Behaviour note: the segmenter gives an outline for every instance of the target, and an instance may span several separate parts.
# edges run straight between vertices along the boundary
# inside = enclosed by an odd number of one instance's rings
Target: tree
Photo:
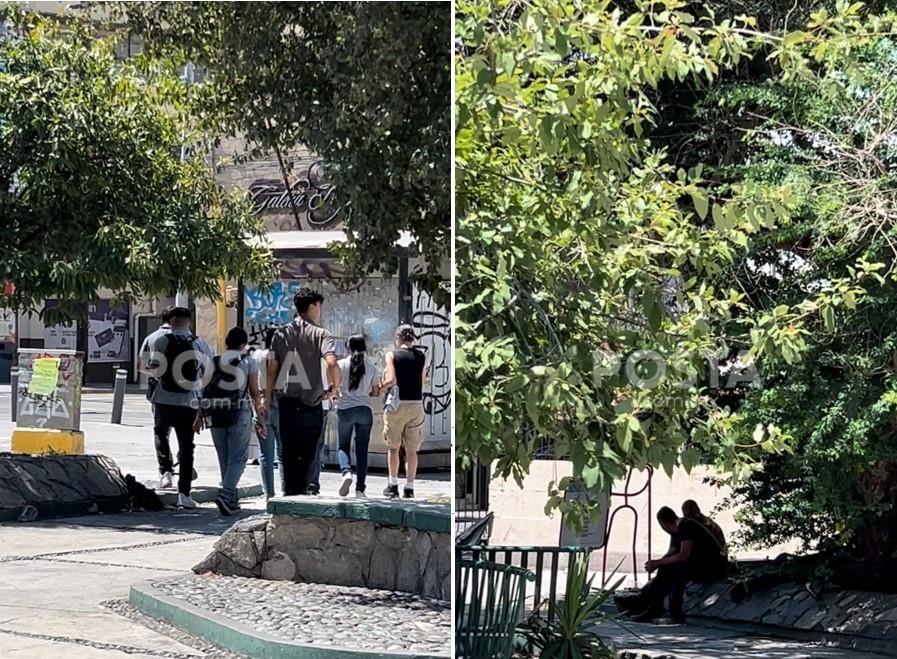
[[[757,361],[763,387],[726,401],[738,414],[732,435],[749,438],[755,428],[773,425],[786,437],[792,453],[754,456],[760,461],[749,479],[737,485],[731,502],[741,506],[742,542],[761,547],[799,539],[805,552],[819,551],[825,563],[855,588],[893,588],[897,574],[892,562],[897,546],[897,388],[894,378],[897,344],[895,300],[897,293],[897,184],[897,92],[892,84],[897,65],[897,42],[892,34],[896,16],[884,13],[861,19],[869,38],[856,42],[850,53],[825,59],[814,75],[785,80],[772,75],[732,81],[697,103],[694,114],[714,129],[695,141],[695,149],[721,181],[788,181],[798,201],[788,221],[752,244],[722,275],[745,293],[746,313],[757,314],[795,303],[822,286],[829,288],[827,310],[805,326],[800,354],[790,363],[772,355]],[[869,272],[862,285],[847,284],[861,268]],[[738,150],[716,148],[732,139],[742,143]]]
[[[150,51],[174,54],[206,68],[210,74],[201,105],[212,127],[224,134],[245,136],[256,152],[274,152],[282,161],[285,151],[302,143],[324,159],[347,219],[348,250],[343,253],[350,279],[378,270],[393,274],[397,266],[395,247],[400,231],[409,230],[429,267],[415,278],[443,302],[448,301],[438,271],[450,252],[450,73],[451,5],[447,2],[351,2],[251,3],[149,2],[124,4],[120,7],[132,30],[143,36]]]
[[[120,301],[173,292],[181,288],[197,296],[213,298],[218,295],[217,279],[235,277],[269,280],[272,262],[270,251],[261,245],[265,235],[262,223],[249,215],[245,198],[220,191],[206,162],[200,156],[183,161],[180,156],[183,143],[201,144],[186,112],[187,92],[170,64],[162,61],[115,62],[112,40],[97,40],[88,26],[75,22],[64,25],[35,15],[13,12],[6,17],[11,37],[0,42],[0,229],[3,239],[0,280],[14,282],[15,291],[0,298],[0,305],[38,310],[46,297],[60,297],[60,307],[45,314],[45,323],[84,318],[86,303],[96,298],[101,287],[112,289]]]
[[[746,442],[730,429],[739,421],[708,386],[707,356],[737,348],[747,364],[762,355],[794,362],[804,345],[804,325],[831,313],[831,287],[851,287],[870,273],[862,271],[827,284],[788,305],[747,314],[744,294],[722,278],[750,244],[787,219],[794,202],[791,187],[769,180],[717,181],[697,163],[680,169],[664,143],[660,100],[669,87],[692,88],[703,94],[756,57],[770,58],[783,78],[811,76],[817,45],[829,43],[825,58],[850,51],[853,35],[861,29],[846,7],[794,36],[762,33],[750,17],[726,18],[683,12],[681,2],[639,2],[630,16],[606,3],[562,2],[495,5],[474,0],[458,4],[456,179],[457,183],[457,449],[460,465],[495,461],[498,475],[522,477],[539,442],[552,441],[556,455],[570,457],[575,477],[592,491],[604,489],[630,467],[661,466],[669,473],[678,463],[688,469],[708,455],[724,473],[744,479],[761,459],[751,449],[778,454],[791,449],[776,426],[764,426]],[[562,497],[569,480],[551,484],[548,505],[570,512]]]

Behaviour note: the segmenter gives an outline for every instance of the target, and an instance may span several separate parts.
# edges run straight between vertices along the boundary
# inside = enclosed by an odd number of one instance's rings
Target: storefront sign
[[[334,203],[334,186],[324,180],[323,161],[317,161],[287,190],[282,181],[258,180],[249,185],[248,191],[252,205],[252,214],[257,215],[270,212],[291,213],[293,204],[310,228],[322,228],[332,224],[340,210]]]

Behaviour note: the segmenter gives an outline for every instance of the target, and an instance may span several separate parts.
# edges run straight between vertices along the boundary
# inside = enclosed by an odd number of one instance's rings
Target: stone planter
[[[451,592],[450,511],[448,505],[419,502],[375,500],[357,501],[311,497],[289,497],[269,500],[268,513],[239,521],[220,538],[211,554],[193,569],[196,573],[213,572],[224,575],[372,588],[406,592],[433,598],[448,600]]]

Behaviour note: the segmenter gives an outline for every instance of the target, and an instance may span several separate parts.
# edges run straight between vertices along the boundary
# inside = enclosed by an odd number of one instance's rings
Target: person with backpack
[[[170,447],[169,443],[171,427],[154,424],[154,440],[157,459],[160,475],[159,488],[171,488],[173,475],[170,470],[171,466],[165,461],[163,456],[170,453]],[[161,316],[162,323],[160,327],[151,333],[144,339],[139,352],[139,370],[143,372],[147,370],[150,352],[150,348],[158,339],[171,331],[170,320],[170,314],[174,307],[170,306],[162,311]],[[152,403],[153,394],[158,386],[158,378],[150,376],[148,377],[147,400]]]
[[[403,493],[404,498],[414,498],[414,483],[418,462],[417,454],[423,441],[423,425],[426,419],[423,404],[423,385],[427,377],[426,357],[423,351],[413,345],[416,338],[413,327],[409,325],[400,325],[395,332],[396,350],[388,352],[385,357],[385,372],[380,387],[388,392],[384,410],[384,435],[388,451],[388,484],[382,493],[389,498],[397,498],[399,494],[398,486],[399,452],[404,444],[406,460],[406,481]]]
[[[323,425],[322,401],[339,395],[340,376],[331,333],[319,325],[322,315],[323,295],[303,286],[295,293],[294,302],[298,315],[293,321],[277,331],[272,341],[272,355],[269,360],[262,414],[270,413],[272,397],[276,388],[278,394],[277,409],[282,449],[281,467],[284,481],[284,495],[308,495],[310,469],[314,460]],[[325,389],[321,372],[321,359],[326,362],[330,389]]]
[[[379,394],[379,386],[377,370],[367,357],[365,337],[361,335],[353,335],[347,340],[348,356],[338,361],[341,383],[341,395],[336,404],[338,423],[338,456],[342,477],[339,492],[340,496],[347,496],[353,482],[351,470],[351,444],[354,433],[356,453],[356,472],[355,493],[357,497],[365,497],[369,442],[373,424],[373,398]]]
[[[191,314],[188,308],[174,307],[169,314],[170,332],[158,335],[149,345],[146,372],[159,380],[151,398],[154,411],[154,427],[159,428],[169,427],[174,429],[178,444],[179,465],[178,480],[178,507],[193,508],[197,505],[190,496],[193,475],[195,425],[200,416],[198,411],[203,371],[211,364],[212,354],[206,342],[195,336],[191,330]],[[167,442],[157,444],[157,457],[162,474],[172,474],[173,464],[170,449]]]
[[[201,409],[205,425],[210,428],[221,471],[221,489],[214,501],[222,515],[229,516],[239,509],[237,487],[245,469],[252,428],[252,410],[249,403],[257,410],[261,410],[261,395],[258,383],[258,366],[256,361],[245,352],[249,337],[243,328],[233,327],[225,338],[226,351],[214,358],[212,374],[202,393]]]

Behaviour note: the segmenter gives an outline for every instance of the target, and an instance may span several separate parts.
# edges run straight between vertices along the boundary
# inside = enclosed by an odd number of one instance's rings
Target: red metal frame
[[[602,562],[602,586],[606,586],[608,578],[607,571],[607,554],[610,543],[610,535],[613,523],[617,513],[623,510],[628,510],[632,512],[634,521],[632,537],[632,567],[636,585],[638,584],[638,565],[636,545],[639,531],[639,517],[637,509],[630,503],[631,499],[647,492],[648,502],[648,523],[647,536],[648,544],[647,553],[650,560],[652,549],[652,532],[650,520],[652,519],[652,488],[651,483],[654,469],[648,465],[645,470],[647,477],[643,486],[635,492],[630,492],[630,485],[634,470],[630,468],[622,492],[610,491],[609,506],[615,497],[622,497],[622,503],[614,508],[607,519]]]

